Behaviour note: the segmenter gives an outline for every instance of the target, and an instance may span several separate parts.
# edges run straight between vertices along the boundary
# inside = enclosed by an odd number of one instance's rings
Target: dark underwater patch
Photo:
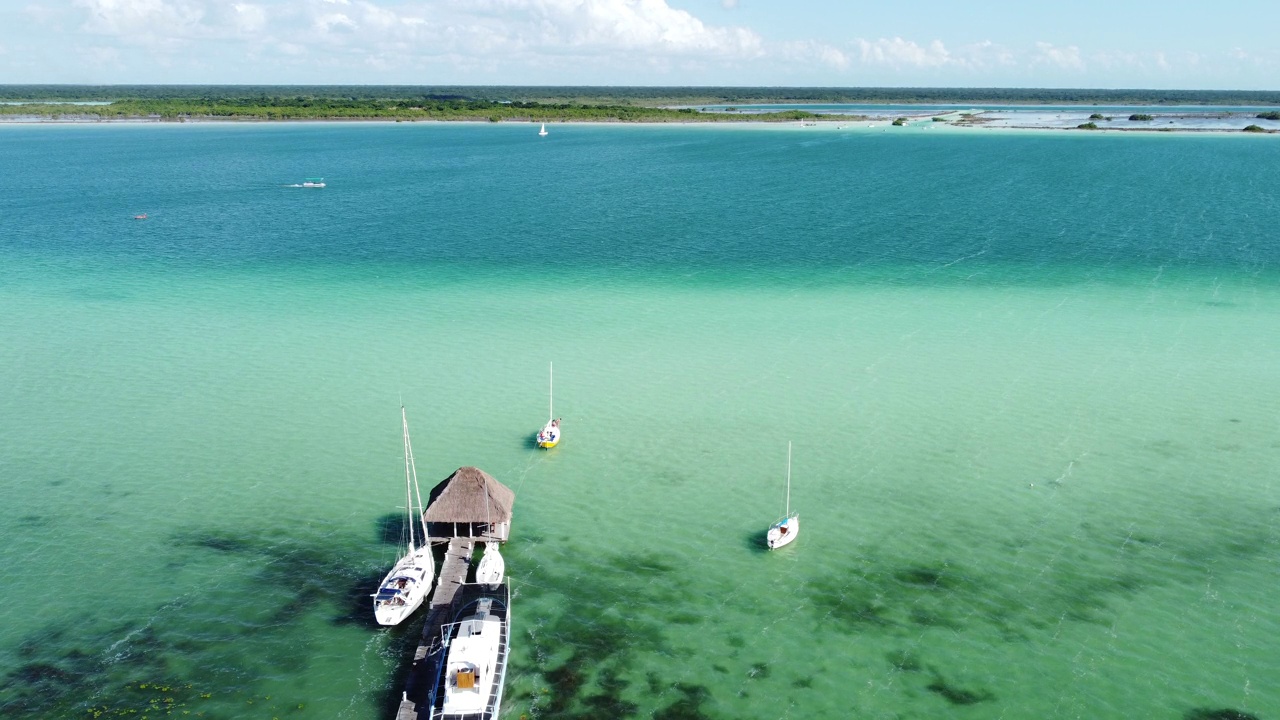
[[[1198,709],[1190,710],[1184,714],[1184,720],[1260,720],[1260,718],[1252,714],[1232,709]]]
[[[904,672],[918,672],[922,669],[922,665],[914,653],[908,650],[894,652],[889,654],[888,659],[891,664],[896,670]]]
[[[36,630],[17,644],[16,654],[23,664],[0,679],[0,717],[82,717],[126,715],[225,716],[229,705],[249,704],[268,717],[298,710],[306,698],[270,698],[254,695],[255,679],[305,669],[309,656],[306,637],[295,619],[329,605],[335,610],[335,622],[355,622],[357,595],[366,593],[374,580],[350,568],[350,559],[326,549],[326,543],[286,535],[256,536],[217,530],[199,530],[174,536],[174,546],[248,558],[250,570],[237,570],[234,582],[243,583],[245,595],[254,599],[233,622],[220,621],[220,607],[184,605],[182,623],[119,624],[81,614],[71,623]],[[393,717],[402,682],[373,694],[372,701],[381,705],[384,716]],[[410,658],[417,633],[398,628],[391,640],[392,650]],[[137,614],[141,617],[175,611],[160,609]],[[359,616],[373,618],[364,602]]]
[[[928,690],[941,696],[952,705],[963,706],[973,705],[993,700],[994,696],[991,692],[983,690],[975,691],[953,685],[946,681],[943,676],[935,671],[933,679],[927,687]]]
[[[405,542],[408,536],[408,527],[405,515],[401,514],[387,514],[378,518],[376,522],[376,537],[381,544],[399,545]]]
[[[227,553],[244,553],[253,549],[253,545],[243,537],[221,532],[204,532],[180,535],[176,539],[177,543]]]
[[[611,558],[609,562],[614,569],[625,572],[646,576],[655,576],[674,572],[677,568],[668,561],[665,556],[658,552],[627,555],[621,555]]]
[[[946,566],[940,567],[917,567],[904,568],[895,572],[894,577],[901,583],[918,588],[933,590],[944,590],[949,589],[953,586],[954,582]]]
[[[704,713],[701,706],[710,698],[710,693],[705,686],[682,683],[674,685],[681,697],[670,705],[655,712],[653,716],[654,720],[708,720],[711,716]]]
[[[34,514],[28,514],[19,517],[16,522],[20,527],[27,528],[37,528],[48,527],[53,524],[51,517]]]

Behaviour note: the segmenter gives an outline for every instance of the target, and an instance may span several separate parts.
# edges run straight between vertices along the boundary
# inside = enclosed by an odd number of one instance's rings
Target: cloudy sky
[[[1236,0],[1210,10],[1202,3],[1172,3],[1165,0],[1076,0],[1051,4],[1018,0],[874,0],[865,3],[846,0],[0,0],[0,83],[444,84],[599,85],[950,86],[1237,89],[1280,89],[1280,51],[1274,38],[1280,25],[1280,1]]]

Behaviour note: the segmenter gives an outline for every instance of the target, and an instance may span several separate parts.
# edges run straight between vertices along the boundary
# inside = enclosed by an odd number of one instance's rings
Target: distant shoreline
[[[942,130],[950,132],[1070,132],[1092,134],[1109,134],[1116,133],[1222,135],[1241,134],[1280,134],[1280,124],[1271,122],[1260,130],[1247,132],[1242,127],[1132,126],[1123,127],[1100,125],[1095,128],[1041,124],[993,124],[987,120],[933,122],[930,112],[904,118],[903,126],[893,126],[894,114],[876,117],[827,115],[795,120],[770,120],[748,114],[732,115],[715,119],[685,118],[666,120],[571,119],[559,120],[540,120],[512,119],[495,122],[476,118],[443,118],[341,117],[290,118],[228,117],[125,117],[105,118],[95,115],[62,115],[58,117],[9,115],[0,115],[0,127],[7,126],[182,125],[387,124],[464,124],[490,126],[534,126],[544,122],[550,126],[579,125],[648,127],[769,128],[784,130],[844,130],[865,132],[871,130],[901,134],[914,134],[924,130]],[[1176,117],[1201,117],[1182,113]]]
[[[1280,108],[1280,90],[1179,90],[1075,88],[803,87],[767,86],[564,86],[358,85],[17,85],[0,85],[0,101],[111,102],[125,100],[208,102],[219,99],[306,98],[350,101],[424,99],[640,106],[746,104],[945,104],[968,105],[1000,104],[1017,105],[1140,105],[1147,106],[1226,105]]]
[[[1256,124],[1254,132],[1269,133],[1280,129],[1280,91],[1197,91],[938,88],[781,88],[352,86],[0,86],[0,124],[371,122],[471,122],[506,123],[709,124],[848,125],[853,123],[935,121],[948,125],[1154,132],[1233,132]],[[1158,127],[1132,122],[1140,117]]]

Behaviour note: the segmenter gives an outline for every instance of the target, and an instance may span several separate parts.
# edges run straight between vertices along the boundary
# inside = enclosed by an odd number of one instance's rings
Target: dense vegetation
[[[1255,124],[1252,124],[1243,128],[1244,132],[1264,133],[1271,132]]]
[[[1280,104],[1280,92],[1020,89],[848,88],[604,87],[323,86],[150,86],[0,85],[0,101],[27,103],[22,105],[0,104],[0,115],[89,119],[156,119],[317,120],[321,119],[446,120],[553,122],[578,121],[619,122],[713,122],[822,120],[843,122],[866,116],[816,114],[795,110],[770,113],[701,112],[708,105],[791,103],[1029,103],[1052,104],[1090,103],[1201,104]],[[1260,113],[1259,118],[1280,119],[1280,110]],[[1150,114],[1136,113],[1130,120],[1153,120]],[[1102,119],[1101,113],[1093,113],[1091,120]]]
[[[1280,111],[1269,111],[1267,112],[1259,113],[1256,117],[1260,119],[1276,120],[1280,120]]]
[[[463,86],[288,86],[166,85],[0,85],[0,101],[31,100],[87,101],[146,100],[180,100],[205,102],[262,97],[307,97],[319,100],[470,100],[634,106],[772,103],[949,103],[1204,105],[1280,105],[1280,91],[1220,91],[1198,90],[979,88],[817,88],[749,87]]]
[[[479,100],[423,96],[411,99],[333,98],[303,95],[279,96],[262,94],[254,96],[230,97],[207,96],[176,98],[132,98],[117,100],[107,105],[32,104],[18,105],[0,105],[0,114],[61,118],[112,119],[144,118],[166,120],[205,119],[257,120],[315,120],[330,119],[433,120],[555,122],[578,121],[618,122],[729,122],[746,120],[779,122],[802,120],[848,121],[863,117],[848,115],[821,115],[795,110],[747,115],[700,112],[692,108],[664,108],[622,105],[598,105]]]
[[[1095,122],[1087,122],[1077,125],[1077,129],[1093,130],[1099,129]]]

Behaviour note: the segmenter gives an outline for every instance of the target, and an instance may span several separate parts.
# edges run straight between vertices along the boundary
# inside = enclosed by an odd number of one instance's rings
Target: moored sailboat
[[[406,511],[405,528],[408,534],[407,549],[383,580],[374,598],[374,608],[376,621],[382,625],[397,625],[415,611],[423,602],[433,582],[435,573],[434,559],[427,537],[426,528],[422,517],[423,507],[418,487],[412,450],[405,410],[402,405],[402,420],[404,447],[406,487]],[[421,534],[421,545],[417,544],[419,530]]]
[[[480,562],[477,564],[475,581],[492,589],[502,583],[505,573],[505,561],[500,551],[498,541],[486,541]]]
[[[788,443],[786,486],[786,502],[784,516],[773,524],[766,533],[766,543],[769,549],[776,549],[792,542],[798,534],[800,527],[797,513],[790,512],[789,500],[791,473],[791,442]]]

